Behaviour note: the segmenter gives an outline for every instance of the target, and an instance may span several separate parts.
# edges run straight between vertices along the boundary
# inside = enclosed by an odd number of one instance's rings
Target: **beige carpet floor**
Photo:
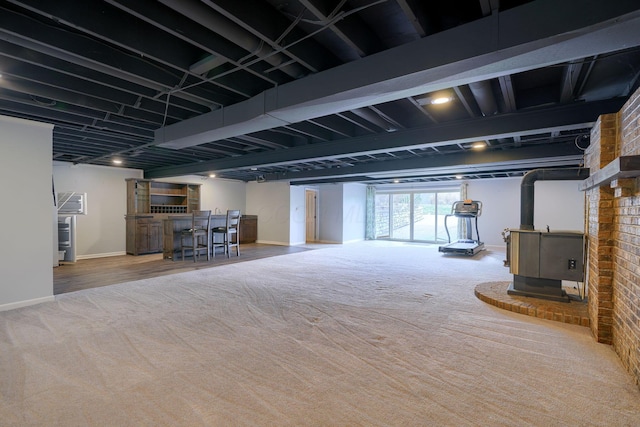
[[[53,302],[0,313],[0,426],[640,426],[640,392],[610,346],[596,343],[587,328],[506,312],[476,299],[473,288],[481,282],[509,280],[508,270],[501,265],[505,254],[488,250],[470,258],[439,254],[435,246],[378,242],[363,242],[59,295]]]

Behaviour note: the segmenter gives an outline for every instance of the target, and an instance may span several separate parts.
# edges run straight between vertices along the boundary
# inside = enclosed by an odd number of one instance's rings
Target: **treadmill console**
[[[458,201],[453,203],[452,208],[452,215],[459,217],[475,217],[480,216],[482,208],[482,203],[478,201],[468,200]]]

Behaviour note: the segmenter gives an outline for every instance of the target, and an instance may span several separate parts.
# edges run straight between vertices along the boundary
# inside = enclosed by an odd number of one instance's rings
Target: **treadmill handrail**
[[[446,214],[444,220],[445,230],[447,234],[448,239],[448,243],[452,243],[451,242],[450,234],[448,230],[447,221],[448,217],[453,216],[450,214]]]

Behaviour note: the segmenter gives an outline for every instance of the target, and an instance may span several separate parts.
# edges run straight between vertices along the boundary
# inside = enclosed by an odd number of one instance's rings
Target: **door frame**
[[[318,242],[318,191],[314,189],[305,189],[305,240],[307,243]]]

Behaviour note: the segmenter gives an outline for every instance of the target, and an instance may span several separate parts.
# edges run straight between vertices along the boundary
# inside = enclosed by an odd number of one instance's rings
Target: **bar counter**
[[[163,259],[181,259],[181,235],[182,230],[191,228],[191,214],[184,214],[182,215],[171,215],[163,220]],[[240,243],[252,243],[256,241],[257,237],[257,215],[243,215],[240,220],[239,239]],[[226,226],[226,214],[220,214],[218,215],[212,215],[211,222],[211,227]]]

